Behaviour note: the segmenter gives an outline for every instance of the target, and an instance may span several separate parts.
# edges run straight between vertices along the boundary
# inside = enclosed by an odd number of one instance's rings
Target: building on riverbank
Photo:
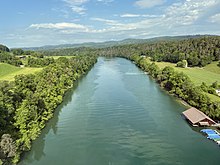
[[[194,126],[211,126],[216,124],[216,122],[202,112],[197,109],[193,107],[183,112],[183,114],[187,121],[188,119],[189,123],[193,125]]]

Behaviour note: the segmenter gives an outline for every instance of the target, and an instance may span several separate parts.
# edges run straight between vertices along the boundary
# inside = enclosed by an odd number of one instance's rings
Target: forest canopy
[[[54,110],[62,101],[66,91],[74,85],[72,84],[83,75],[96,63],[97,57],[95,56],[80,56],[68,59],[64,57],[61,57],[36,74],[22,75],[15,76],[15,81],[10,82],[6,81],[0,81],[0,135],[1,139],[0,144],[0,160],[4,162],[11,162],[15,163],[19,161],[20,154],[24,151],[30,150],[31,146],[31,142],[39,136],[41,129],[45,127],[46,122],[53,117]]]
[[[193,38],[181,40],[164,41],[160,41],[148,43],[135,44],[131,44],[115,46],[103,48],[88,48],[90,47],[73,48],[54,50],[42,51],[43,54],[47,56],[60,55],[58,56],[75,55],[88,55],[109,56],[114,56],[129,57],[132,55],[146,56],[151,58],[154,61],[162,61],[176,63],[183,60],[186,60],[189,66],[198,66],[202,67],[205,66],[213,61],[217,61],[220,60],[220,36],[204,36],[206,37]]]

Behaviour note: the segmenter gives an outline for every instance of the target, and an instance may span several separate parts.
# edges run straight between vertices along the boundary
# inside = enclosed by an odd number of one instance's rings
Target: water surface
[[[94,67],[78,84],[75,89],[68,92],[63,103],[57,109],[54,117],[43,131],[40,137],[33,143],[32,150],[24,155],[21,165],[125,165],[169,165],[173,164],[178,165],[219,165],[220,159],[220,148],[214,143],[192,129],[182,118],[180,114],[185,108],[159,88],[157,84],[129,61],[121,58],[113,58],[109,59],[103,58],[99,58],[98,62]]]

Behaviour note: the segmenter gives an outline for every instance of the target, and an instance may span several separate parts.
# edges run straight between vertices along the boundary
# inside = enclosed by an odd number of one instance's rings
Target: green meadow
[[[200,67],[196,67],[180,68],[175,66],[177,65],[172,63],[166,62],[156,62],[156,63],[161,69],[167,66],[171,66],[172,67],[177,71],[182,72],[189,76],[189,78],[197,85],[201,85],[203,81],[204,82],[208,85],[210,85],[214,82],[217,81],[219,84],[220,82],[220,67],[217,66],[218,62],[214,62],[206,66],[201,68]],[[220,97],[210,94],[207,93],[207,94],[212,101],[220,101]]]
[[[174,68],[176,70],[180,72],[182,72],[189,76],[192,81],[197,85],[201,85],[202,82],[204,82],[208,85],[211,85],[213,82],[218,81],[220,84],[220,67],[217,66],[217,62],[213,62],[212,64],[207,65],[207,66],[202,68],[198,67],[194,67],[182,68],[176,67],[176,64],[165,62],[156,62],[156,63],[160,68],[164,68],[166,66],[170,66]]]
[[[61,57],[70,58],[74,57],[75,56],[47,56],[45,57],[50,57],[55,59],[55,60]]]
[[[13,81],[15,76],[21,74],[27,74],[34,73],[38,71],[42,70],[42,68],[30,68],[28,67],[22,68],[10,65],[11,64],[1,63],[0,64],[0,80],[2,80]]]

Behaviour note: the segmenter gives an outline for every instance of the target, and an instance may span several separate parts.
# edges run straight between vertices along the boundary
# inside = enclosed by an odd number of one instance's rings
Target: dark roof
[[[209,117],[202,112],[193,107],[183,112],[183,115],[193,124],[199,123],[199,122],[204,120],[205,119],[206,119],[210,121],[214,124],[216,124],[216,122],[214,121]]]

